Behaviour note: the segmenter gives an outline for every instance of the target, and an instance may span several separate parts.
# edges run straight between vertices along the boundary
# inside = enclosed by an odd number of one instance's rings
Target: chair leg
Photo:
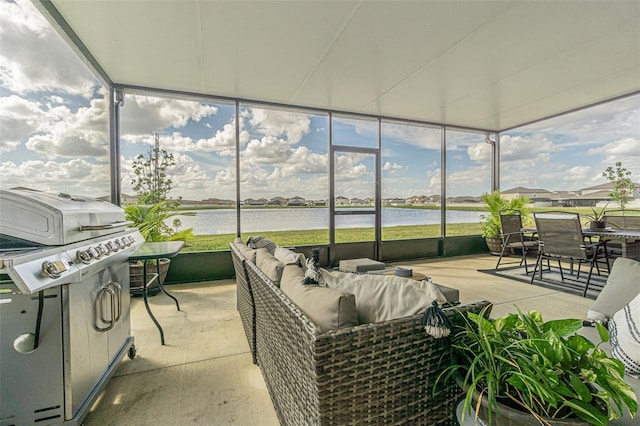
[[[504,254],[507,249],[509,242],[509,237],[510,239],[509,235],[503,242],[503,247],[501,252],[497,263],[495,269],[498,269],[499,266]]]
[[[535,266],[532,275],[531,279],[530,284],[533,284],[534,278],[535,280],[535,275],[538,268],[538,265],[540,265],[540,274],[542,277],[542,257],[541,253],[538,253]]]
[[[588,290],[589,285],[593,270],[594,266],[597,262],[596,263],[597,255],[597,250],[595,250],[591,260],[590,263],[590,268],[584,292],[583,293],[583,297],[586,297]]]
[[[558,264],[560,272],[561,278],[561,280],[564,284],[564,279],[563,270],[561,265],[561,261],[559,257],[558,260]]]

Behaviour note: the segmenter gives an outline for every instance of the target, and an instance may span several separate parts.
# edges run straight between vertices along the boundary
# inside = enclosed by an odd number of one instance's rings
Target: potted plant
[[[193,232],[191,228],[181,230],[181,222],[177,216],[194,214],[180,211],[181,198],[174,199],[169,196],[169,192],[173,189],[173,182],[167,172],[175,165],[174,157],[164,149],[160,148],[158,134],[155,134],[155,147],[135,158],[132,167],[133,171],[132,186],[138,197],[137,202],[124,206],[126,220],[133,222],[133,226],[137,227],[147,242],[155,242],[182,240],[187,241],[193,237]],[[142,286],[143,267],[142,262],[130,262],[130,278],[132,288]],[[160,262],[160,281],[164,283],[171,259],[162,258]],[[157,291],[157,286],[153,285],[149,292],[154,295]],[[156,264],[150,260],[147,264],[151,263]]]
[[[582,319],[564,319],[545,322],[537,310],[526,314],[519,310],[515,313],[493,320],[486,319],[484,311],[479,314],[468,313],[466,322],[455,331],[452,341],[453,358],[457,360],[443,372],[439,379],[454,376],[465,391],[463,413],[473,413],[490,425],[581,424],[606,425],[609,421],[620,417],[625,405],[633,418],[637,410],[637,400],[632,388],[623,381],[624,366],[618,359],[608,357],[599,346],[609,338],[607,328],[596,322],[601,342],[596,344],[576,333],[582,326]]]
[[[589,228],[595,230],[600,229],[604,229],[606,226],[606,221],[604,216],[606,211],[606,207],[608,206],[609,202],[607,202],[602,208],[598,209],[595,207],[591,207],[592,214],[587,216],[589,220]]]
[[[482,236],[486,239],[488,247],[491,253],[499,255],[502,250],[502,237],[500,219],[500,212],[505,210],[518,211],[525,221],[528,218],[530,211],[527,205],[530,202],[528,197],[521,195],[507,201],[501,194],[500,191],[497,190],[491,193],[486,193],[482,195],[482,199],[485,203],[489,213],[482,215]]]

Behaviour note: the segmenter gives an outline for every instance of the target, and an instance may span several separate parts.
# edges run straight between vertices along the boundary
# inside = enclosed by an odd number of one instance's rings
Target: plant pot
[[[591,230],[600,230],[605,228],[606,226],[606,222],[604,221],[590,221],[590,225],[589,226]]]
[[[142,295],[142,291],[144,272],[144,264],[141,262],[131,262],[129,267],[130,273],[130,286],[132,295]],[[164,284],[170,264],[170,259],[166,258],[160,258],[160,279],[162,284]],[[148,261],[146,265],[147,279],[148,281],[153,274],[157,273],[157,267],[155,261]],[[154,295],[160,291],[158,284],[158,280],[154,280],[147,288],[148,295]]]
[[[543,424],[550,426],[589,426],[590,423],[576,417],[565,419],[556,419],[542,418],[545,423],[543,423],[531,414],[529,413],[498,402],[497,412],[492,413],[491,423],[488,422],[488,403],[487,398],[483,396],[481,402],[481,406],[478,415],[479,422],[475,423],[475,409],[478,393],[474,391],[474,397],[470,411],[465,414],[465,425],[470,420],[475,424],[479,424],[495,426],[539,426]],[[461,374],[457,373],[453,375],[458,386],[466,391],[464,384],[464,380]],[[509,401],[507,397],[503,397],[504,401]]]
[[[487,245],[488,248],[491,254],[496,255],[500,255],[500,254],[502,250],[502,244],[503,242],[501,238],[492,238],[488,237],[486,238],[485,238]],[[506,256],[509,253],[505,253]]]

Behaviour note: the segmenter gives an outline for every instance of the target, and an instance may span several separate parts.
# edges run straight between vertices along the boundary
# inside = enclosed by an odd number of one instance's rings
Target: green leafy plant
[[[174,222],[173,226],[166,225],[168,220],[178,215],[191,214],[189,213],[179,212],[172,208],[168,200],[150,205],[139,203],[126,205],[124,209],[127,220],[132,221],[134,226],[138,228],[142,236],[149,242],[170,241],[180,240],[187,241],[193,238],[193,231],[191,228],[180,230],[179,225]]]
[[[606,212],[606,209],[609,203],[608,201],[602,208],[596,209],[596,207],[591,207],[592,213],[591,215],[587,215],[587,218],[592,222],[600,222],[604,221],[604,217]]]
[[[488,209],[488,214],[482,215],[482,237],[487,238],[501,238],[500,212],[506,210],[519,212],[526,223],[531,210],[526,206],[530,201],[528,197],[521,195],[509,200],[505,199],[498,190],[491,193],[486,193],[482,195],[482,199],[485,203]]]
[[[626,205],[632,198],[634,189],[634,185],[631,179],[631,172],[622,167],[622,162],[615,162],[615,170],[612,166],[608,167],[602,175],[607,178],[610,182],[614,183],[614,189],[608,194],[611,198],[619,203],[620,209],[624,211]]]
[[[455,332],[452,342],[453,356],[457,361],[443,372],[439,379],[457,374],[463,378],[463,386],[466,390],[463,413],[468,413],[473,406],[477,416],[482,405],[477,401],[482,397],[486,398],[487,419],[490,425],[500,412],[502,402],[532,415],[542,424],[548,419],[557,419],[577,417],[593,425],[606,425],[609,421],[620,417],[625,405],[633,418],[637,410],[637,401],[634,391],[623,379],[624,367],[620,361],[610,357],[598,346],[609,339],[608,332],[604,326],[596,322],[601,342],[597,344],[576,333],[583,325],[580,319],[564,319],[545,322],[539,312],[533,311],[526,314],[519,310],[515,313],[491,321],[485,317],[485,311],[478,314],[469,313],[465,324]]]

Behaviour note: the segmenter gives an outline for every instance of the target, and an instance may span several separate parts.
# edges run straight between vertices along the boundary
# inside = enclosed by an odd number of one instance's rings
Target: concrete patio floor
[[[277,418],[258,367],[252,364],[248,346],[236,307],[235,280],[220,280],[203,283],[174,285],[168,288],[180,301],[181,311],[177,311],[174,302],[162,294],[149,298],[152,310],[164,329],[166,345],[162,346],[158,332],[148,315],[141,298],[133,298],[131,305],[132,334],[135,338],[137,356],[132,360],[125,358],[106,388],[94,405],[83,423],[87,426],[106,425],[278,425]],[[488,255],[401,262],[431,277],[432,281],[460,289],[461,303],[488,300],[494,303],[492,318],[516,311],[514,305],[525,311],[535,309],[541,312],[545,320],[561,318],[584,318],[594,300],[479,272],[494,267],[498,258]],[[515,262],[515,258],[505,263]]]

